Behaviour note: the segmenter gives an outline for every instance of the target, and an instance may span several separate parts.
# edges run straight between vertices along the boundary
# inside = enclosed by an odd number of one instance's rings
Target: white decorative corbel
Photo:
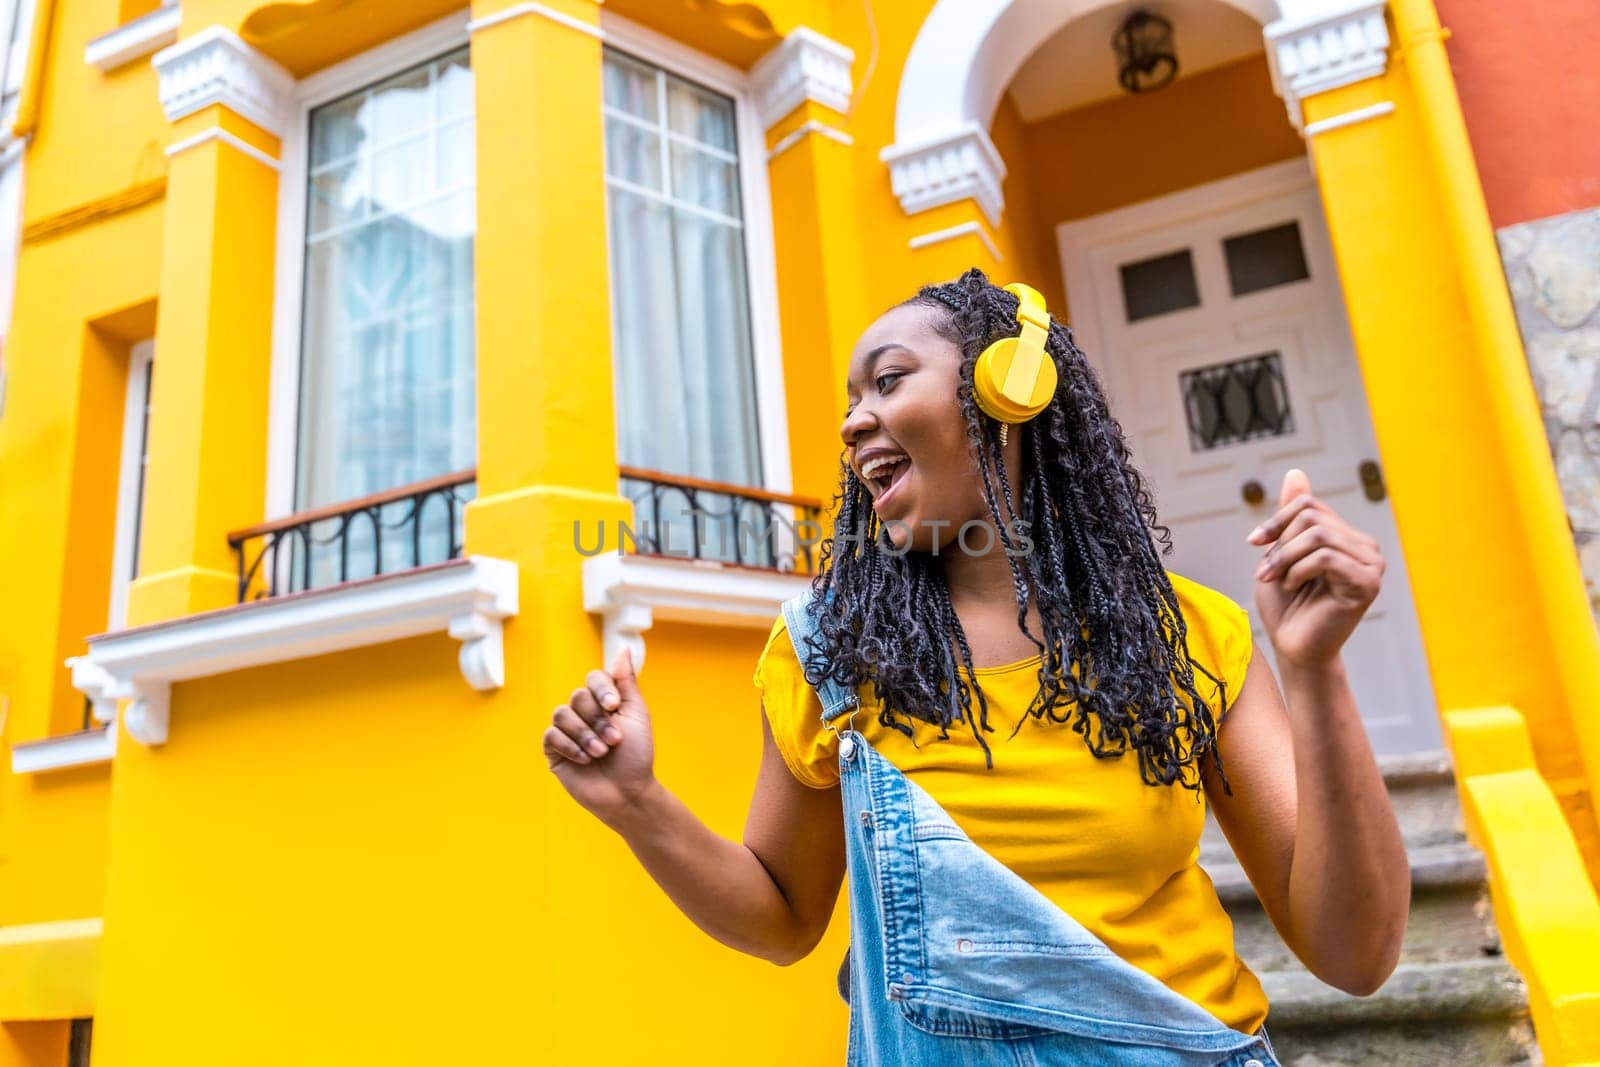
[[[480,611],[471,611],[453,617],[448,623],[448,632],[451,637],[463,641],[458,653],[458,662],[463,675],[470,686],[478,691],[490,691],[504,686],[505,672],[501,621],[499,617]]]
[[[751,84],[763,126],[769,129],[808,99],[842,114],[849,109],[852,93],[851,67],[855,57],[852,50],[805,27],[797,27],[756,63],[751,72]]]
[[[1003,209],[1002,184],[1007,172],[1004,162],[985,130],[974,122],[949,135],[907,145],[896,144],[883,149],[879,158],[890,166],[892,189],[907,215],[968,198],[975,200],[992,226],[998,227]]]
[[[161,104],[170,122],[218,103],[277,137],[283,136],[289,126],[294,78],[289,72],[224,27],[213,25],[157,53],[152,61],[158,73]]]
[[[129,735],[145,745],[163,744],[168,738],[171,684],[272,663],[281,663],[443,631],[461,642],[457,664],[469,685],[480,692],[500,688],[506,681],[501,624],[518,612],[519,571],[515,562],[476,555],[316,590],[260,600],[177,619],[89,637],[89,653],[69,659],[74,686],[91,697],[96,720],[110,722],[118,700],[130,700],[122,719]]]
[[[91,716],[98,723],[114,723],[118,701],[130,701],[122,720],[130,735],[146,745],[164,744],[167,738],[170,697],[170,684],[162,679],[149,680],[130,676],[121,676],[104,668],[89,655],[68,658],[65,663],[71,669],[73,686],[90,698],[92,707]]]
[[[122,694],[119,681],[87,656],[69,657],[65,662],[72,674],[72,683],[75,688],[90,698],[92,719],[97,722],[109,723],[115,720],[117,702]]]
[[[123,723],[130,737],[144,745],[151,746],[164,744],[168,739],[170,700],[170,684],[160,680],[134,683],[129,694],[132,698],[124,713]]]
[[[645,654],[644,635],[657,619],[766,630],[773,624],[784,600],[807,588],[812,580],[806,575],[733,565],[707,560],[676,559],[608,552],[583,561],[583,596],[585,610],[601,616],[604,661],[608,666],[625,646],[631,650],[636,669],[642,668]]]
[[[1269,24],[1264,30],[1273,88],[1285,101],[1291,122],[1298,130],[1304,126],[1302,100],[1309,96],[1380,75],[1386,70],[1390,39],[1384,19],[1386,0],[1344,0],[1331,4],[1323,3],[1312,13],[1285,18]]]

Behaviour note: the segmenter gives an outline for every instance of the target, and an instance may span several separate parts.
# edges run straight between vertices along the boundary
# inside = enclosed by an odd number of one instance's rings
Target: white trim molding
[[[14,774],[33,773],[108,762],[114,757],[116,743],[115,726],[105,725],[98,728],[13,745],[11,751],[11,769]]]
[[[288,71],[224,27],[214,25],[157,53],[152,61],[159,74],[160,99],[168,120],[173,121],[218,103],[277,137],[282,137],[289,125],[294,78]]]
[[[85,49],[84,61],[104,73],[113,71],[177,41],[180,27],[181,13],[178,4],[170,4],[158,8],[90,41]]]
[[[1323,2],[1309,10],[1288,15],[1264,27],[1272,86],[1285,101],[1291,121],[1298,130],[1304,126],[1302,101],[1309,96],[1384,74],[1390,40],[1384,17],[1386,0],[1345,0],[1335,3]]]
[[[514,562],[483,556],[470,557],[255,602],[90,637],[88,654],[67,659],[75,687],[92,698],[96,720],[110,722],[119,699],[131,700],[122,721],[130,736],[144,745],[161,745],[168,739],[170,688],[173,683],[267,664],[285,662],[442,631],[463,642],[457,660],[468,685],[484,692],[504,685],[502,621],[518,612],[518,568]]]
[[[537,15],[564,26],[604,41],[604,33],[600,28],[536,2],[519,3],[467,23],[467,31],[472,34],[528,15]]]
[[[1332,130],[1391,114],[1395,111],[1395,103],[1387,100],[1305,124],[1303,135],[1308,138]]]
[[[668,559],[612,552],[591,557],[583,562],[583,595],[585,611],[601,615],[605,662],[610,663],[625,646],[631,650],[636,668],[644,666],[644,635],[657,619],[766,630],[772,625],[785,600],[809,587],[811,576],[730,565],[714,561]]]
[[[281,165],[279,160],[228,131],[219,127],[212,127],[188,138],[183,139],[168,146],[164,151],[166,156],[170,158],[182,152],[214,140],[224,143],[250,158],[276,172],[281,170]]]
[[[797,144],[808,134],[815,133],[846,146],[854,145],[854,139],[847,133],[837,128],[813,119],[805,122],[778,141],[766,154],[769,162]]]
[[[998,227],[1003,209],[1002,183],[1007,173],[1006,165],[983,127],[972,122],[951,135],[909,145],[895,144],[882,150],[879,159],[890,165],[892,190],[908,215],[967,198],[975,200],[992,226]]]
[[[811,100],[842,114],[849,110],[853,90],[851,70],[854,59],[854,51],[806,27],[797,27],[751,67],[750,80],[759,115],[765,128],[769,129],[806,101]]]
[[[954,226],[913,237],[909,242],[909,247],[914,250],[968,235],[976,236],[997,262],[1003,262],[1003,257],[998,247],[983,226],[974,219]]]

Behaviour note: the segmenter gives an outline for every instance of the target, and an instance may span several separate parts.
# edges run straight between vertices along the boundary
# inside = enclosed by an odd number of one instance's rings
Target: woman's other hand
[[[1255,591],[1258,610],[1279,659],[1301,667],[1316,667],[1332,662],[1378,593],[1386,565],[1376,540],[1349,525],[1326,503],[1312,495],[1308,476],[1296,468],[1284,476],[1277,513],[1250,533],[1248,543],[1269,547],[1257,570]]]
[[[568,703],[555,707],[551,724],[543,736],[543,750],[550,768],[570,795],[584,808],[608,823],[632,805],[653,786],[653,735],[648,707],[639,689],[630,652],[624,648],[608,671],[590,670],[583,685],[572,692]]]

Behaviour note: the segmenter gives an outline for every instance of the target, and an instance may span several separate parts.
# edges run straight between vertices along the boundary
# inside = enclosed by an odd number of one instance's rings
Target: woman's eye
[[[903,376],[903,372],[892,372],[881,375],[876,378],[874,383],[880,393],[886,392],[899,378]]]

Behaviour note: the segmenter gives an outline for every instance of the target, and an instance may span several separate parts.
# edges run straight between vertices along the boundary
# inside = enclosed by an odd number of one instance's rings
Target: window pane
[[[310,116],[313,156],[332,156],[309,176],[296,507],[305,508],[344,501],[474,465],[476,428],[472,253],[475,230],[475,176],[470,70],[464,49],[317,109]],[[350,572],[372,571],[381,542],[384,569],[415,549],[408,528],[352,532]],[[315,575],[337,581],[337,544],[311,553]]]
[[[740,215],[737,165],[708,155],[692,147],[675,142],[671,145],[672,169],[672,192],[676,198],[734,218]]]
[[[1188,419],[1191,450],[1196,452],[1245,441],[1294,433],[1294,426],[1280,355],[1276,351],[1244,359],[1190,370],[1180,373],[1180,386]]]
[[[439,59],[436,77],[436,98],[438,117],[441,121],[464,117],[470,120],[473,114],[473,85],[468,57],[463,53]]]
[[[670,128],[677,133],[729,153],[736,152],[733,105],[731,100],[680,79],[668,78],[667,91]]]
[[[655,69],[616,53],[607,52],[603,79],[605,104],[654,124],[659,124],[659,91]]]
[[[609,176],[609,219],[619,460],[624,464],[748,486],[762,484],[752,337],[732,101],[671,76],[668,84],[668,122],[653,120],[650,130],[612,112],[606,116]],[[644,143],[658,148],[664,138],[669,149],[671,179],[642,192],[637,174],[661,178],[643,161],[648,151],[625,152]],[[638,61],[606,52],[608,103],[616,104],[612,88],[642,77]],[[676,513],[686,505],[674,497],[668,504],[673,551],[687,553],[694,541],[691,520]],[[699,550],[702,556],[733,559],[733,538],[722,538],[708,515]],[[728,501],[707,494],[700,507],[725,512]],[[649,501],[649,494],[632,485],[627,491],[637,501]],[[628,160],[640,160],[630,175]]]
[[[444,191],[473,183],[475,171],[475,157],[474,126],[470,119],[444,127],[438,131],[436,142],[437,160],[437,173],[436,188]]]
[[[1232,295],[1237,296],[1308,278],[1309,274],[1297,222],[1290,223],[1225,239],[1224,248]]]
[[[605,134],[607,174],[653,190],[663,190],[661,156],[661,137],[658,133],[623,120],[611,118],[606,121]]]
[[[1177,252],[1121,266],[1120,271],[1127,321],[1131,322],[1200,305],[1191,253],[1187,248]]]

